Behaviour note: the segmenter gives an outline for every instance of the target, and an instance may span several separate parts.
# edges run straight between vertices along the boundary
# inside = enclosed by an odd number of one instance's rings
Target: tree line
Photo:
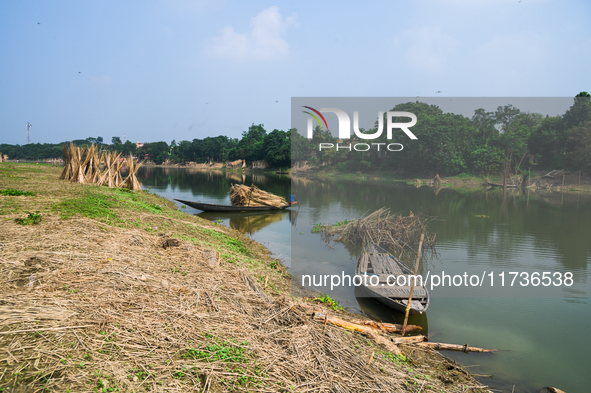
[[[364,153],[330,149],[319,151],[319,143],[345,144],[365,141],[352,139],[340,142],[327,130],[315,128],[312,139],[307,139],[294,129],[286,131],[276,129],[268,133],[261,124],[249,126],[240,139],[221,136],[181,141],[144,143],[142,147],[136,148],[136,144],[129,141],[123,143],[119,137],[113,137],[110,144],[105,144],[101,136],[72,141],[77,146],[96,144],[103,149],[116,151],[151,160],[156,163],[221,162],[243,159],[249,164],[264,159],[271,167],[287,167],[298,161],[306,161],[311,165],[327,165],[342,171],[396,171],[407,174],[439,174],[452,175],[467,173],[482,175],[499,173],[509,168],[513,171],[532,167],[591,171],[591,94],[582,91],[574,99],[573,105],[561,116],[545,117],[538,113],[524,112],[511,105],[500,106],[493,113],[478,108],[471,118],[451,113],[445,113],[437,106],[419,102],[408,102],[395,106],[391,111],[406,111],[415,114],[418,121],[411,129],[418,139],[405,143],[403,153],[372,149]],[[0,145],[0,151],[11,159],[36,160],[61,157],[63,143],[55,144]],[[385,132],[371,143],[390,143]],[[374,128],[363,132],[374,133],[378,126],[377,121]],[[409,120],[400,118],[403,123]]]
[[[478,108],[471,118],[451,113],[445,113],[437,106],[419,102],[410,102],[397,105],[390,111],[406,111],[417,115],[417,124],[411,127],[418,140],[409,140],[403,144],[403,152],[389,152],[384,147],[379,151],[373,148],[364,153],[332,148],[319,151],[319,143],[329,143],[343,145],[368,142],[367,140],[354,139],[339,141],[328,131],[316,126],[311,141],[298,133],[292,134],[292,162],[305,160],[311,165],[331,165],[342,171],[385,171],[409,174],[440,174],[451,175],[470,173],[481,175],[496,174],[508,169],[514,172],[526,168],[583,170],[591,173],[591,94],[582,91],[574,99],[574,103],[562,116],[550,117],[535,113],[524,112],[511,105],[500,106],[493,113]],[[369,142],[388,144],[396,141],[386,139],[386,131],[380,137]],[[372,134],[379,128],[376,121],[375,128],[361,131]],[[400,123],[408,122],[408,118],[399,118]]]
[[[184,163],[192,161],[199,163],[232,161],[243,159],[250,163],[264,159],[271,167],[286,167],[290,166],[291,131],[274,130],[268,133],[262,124],[254,125],[244,132],[241,139],[229,138],[225,136],[207,137],[203,139],[183,140],[178,143],[173,140],[170,144],[164,141],[147,143],[138,148],[135,143],[128,141],[122,143],[120,137],[113,137],[110,144],[105,143],[101,136],[71,141],[77,146],[89,146],[93,144],[104,150],[121,152],[126,155],[131,154],[141,159],[149,159],[159,165],[165,162],[176,163]],[[63,145],[69,145],[70,141],[57,144],[34,144],[18,145],[0,144],[0,152],[11,159],[30,160],[38,160],[63,157]]]

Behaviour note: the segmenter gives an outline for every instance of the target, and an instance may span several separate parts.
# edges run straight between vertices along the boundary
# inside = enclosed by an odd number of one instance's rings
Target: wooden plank
[[[398,286],[389,286],[385,285],[383,286],[368,286],[368,289],[382,296],[395,298],[399,298],[408,300],[410,293],[410,286],[406,286],[402,287]],[[427,296],[427,292],[424,287],[415,287],[413,291],[413,298],[423,298]]]
[[[390,272],[394,275],[402,275],[403,273],[402,269],[396,261],[388,256],[386,256],[384,263],[385,266],[387,266],[386,270]]]
[[[374,272],[378,274],[388,273],[384,268],[382,261],[379,255],[373,254],[375,255],[371,255],[371,262]]]

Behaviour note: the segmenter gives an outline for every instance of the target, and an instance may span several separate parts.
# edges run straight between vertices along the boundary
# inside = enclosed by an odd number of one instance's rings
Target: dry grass
[[[233,206],[265,206],[282,207],[288,204],[284,198],[262,190],[253,185],[249,187],[242,184],[236,184],[231,187],[230,194],[230,198]]]
[[[21,189],[35,188],[37,197],[0,197],[1,217],[6,218],[0,230],[0,390],[8,392],[176,391],[357,392],[368,391],[447,392],[480,391],[479,386],[461,370],[428,351],[407,347],[408,360],[393,357],[364,337],[312,321],[298,302],[287,294],[290,283],[285,270],[272,268],[272,261],[261,246],[230,229],[173,210],[173,205],[163,201],[161,212],[141,207],[159,198],[141,193],[136,201],[121,199],[110,207],[118,219],[89,218],[83,213],[64,220],[58,207],[66,200],[92,193],[92,198],[115,198],[116,190],[90,185],[80,185],[51,181],[59,176],[59,168],[23,166],[17,186]],[[45,218],[39,226],[16,226],[14,207],[25,210],[37,205]],[[14,182],[6,166],[0,166],[0,189]],[[15,206],[9,198],[19,198]]]
[[[391,213],[390,209],[384,207],[360,219],[347,222],[342,225],[323,225],[321,228],[325,241],[329,241],[334,237],[335,241],[346,243],[371,243],[376,244],[397,254],[408,252],[416,254],[421,234],[426,234],[423,246],[425,250],[434,250],[436,235],[428,232],[427,226],[434,218],[421,215],[417,215],[412,212],[407,216]]]

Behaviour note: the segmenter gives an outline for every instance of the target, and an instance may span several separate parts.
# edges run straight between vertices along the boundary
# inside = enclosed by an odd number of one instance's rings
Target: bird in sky
[[[39,25],[40,25],[39,21],[38,24]]]
[[[436,94],[441,93],[443,92],[441,91],[437,91]]]

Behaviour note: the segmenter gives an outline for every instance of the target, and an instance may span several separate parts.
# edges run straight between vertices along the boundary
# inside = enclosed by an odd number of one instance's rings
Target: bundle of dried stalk
[[[70,145],[63,145],[64,161],[64,167],[62,172],[59,178],[62,180],[67,179],[69,180],[71,176],[72,170],[72,162],[74,149],[73,148],[73,143],[70,143]]]
[[[142,191],[141,186],[135,175],[141,164],[140,162],[134,161],[133,157],[130,153],[125,162],[128,173],[128,175],[124,182],[124,187],[125,187],[132,191]]]
[[[69,146],[64,146],[64,168],[59,178],[67,180],[73,183],[92,183],[100,185],[106,185],[112,188],[124,187],[134,191],[141,191],[141,186],[136,176],[137,171],[142,164],[134,160],[131,154],[123,163],[121,159],[121,153],[102,152],[98,150],[94,144],[87,148],[75,147],[71,142]],[[129,175],[124,179],[120,171],[125,163]],[[100,170],[101,163],[104,163],[104,171]]]
[[[266,206],[281,207],[287,205],[286,199],[260,189],[253,185],[249,187],[242,184],[232,185],[230,192],[230,198],[233,206]]]
[[[346,243],[357,243],[368,242],[376,244],[388,249],[393,252],[403,252],[405,249],[414,251],[413,246],[418,244],[420,239],[421,233],[425,233],[425,239],[423,245],[426,248],[432,248],[435,244],[436,234],[429,235],[427,229],[427,224],[435,218],[420,215],[416,215],[412,212],[407,216],[392,214],[389,208],[383,207],[365,217],[349,222],[344,225],[326,225],[322,226],[322,232],[325,238],[336,236],[335,241]]]

